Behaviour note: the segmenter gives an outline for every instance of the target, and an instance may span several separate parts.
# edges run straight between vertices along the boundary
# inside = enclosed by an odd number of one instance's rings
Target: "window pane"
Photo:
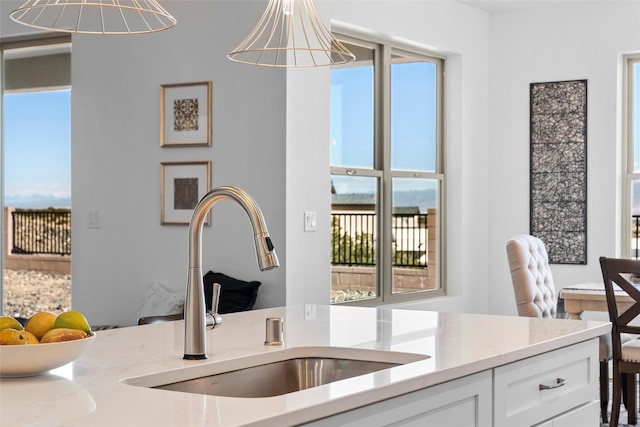
[[[5,205],[24,208],[70,207],[71,185],[71,139],[70,114],[71,90],[54,91],[22,92],[4,95],[5,108],[5,162],[4,167]]]
[[[640,172],[640,63],[635,63],[633,66],[633,95],[632,93],[633,101],[633,130],[634,152],[634,167],[633,165],[634,172]]]
[[[347,48],[356,54],[357,61],[345,67],[338,67],[332,68],[331,75],[331,166],[340,167],[374,168],[374,160],[374,50],[362,47],[344,43]]]
[[[632,187],[631,202],[632,211],[631,224],[631,257],[638,260],[640,256],[639,248],[640,250],[640,180],[632,180],[631,189]]]
[[[332,216],[331,225],[332,303],[375,298],[377,294],[376,250],[377,238],[377,177],[359,177],[332,175]]]
[[[393,282],[392,293],[396,294],[422,291],[436,289],[437,283],[437,232],[438,180],[420,179],[394,178],[392,199],[393,209],[392,221],[393,251]]]
[[[411,170],[431,172],[435,172],[436,168],[436,63],[429,62],[392,53],[391,78],[391,168],[395,170]]]

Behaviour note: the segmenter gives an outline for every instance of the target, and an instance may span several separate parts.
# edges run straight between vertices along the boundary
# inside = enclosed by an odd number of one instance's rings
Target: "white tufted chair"
[[[548,256],[545,245],[539,238],[529,235],[518,235],[509,241],[506,246],[507,253],[518,313],[519,316],[534,317],[555,318],[557,313],[557,301],[554,283],[548,260]]]
[[[529,235],[517,235],[507,242],[506,249],[517,308],[519,316],[531,317],[557,318],[557,296],[553,279],[549,264],[547,251],[543,241],[536,237]],[[600,390],[601,414],[603,423],[607,423],[607,407],[609,399],[608,380],[608,362],[612,357],[612,349],[611,336],[600,337]]]

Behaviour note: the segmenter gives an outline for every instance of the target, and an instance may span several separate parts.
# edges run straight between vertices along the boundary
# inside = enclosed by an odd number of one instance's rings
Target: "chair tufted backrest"
[[[513,287],[519,316],[534,317],[546,317],[555,318],[557,298],[552,274],[549,266],[547,250],[543,242],[539,238],[529,235],[518,235],[507,242],[506,248]]]

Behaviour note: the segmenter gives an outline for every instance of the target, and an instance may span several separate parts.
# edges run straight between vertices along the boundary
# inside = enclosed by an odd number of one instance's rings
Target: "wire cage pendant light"
[[[134,34],[151,33],[164,30],[173,27],[176,23],[176,19],[164,9],[154,0],[28,0],[10,14],[11,20],[34,28],[72,33],[97,34]]]
[[[349,63],[355,60],[355,56],[337,40],[333,36],[319,17],[313,0],[270,0],[267,8],[256,26],[242,42],[227,55],[229,59],[239,62],[254,65],[276,67],[310,67],[325,66]]]

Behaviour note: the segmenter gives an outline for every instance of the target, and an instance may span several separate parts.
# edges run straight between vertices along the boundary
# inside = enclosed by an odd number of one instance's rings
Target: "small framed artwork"
[[[211,161],[188,161],[184,162],[161,162],[161,224],[189,224],[193,210],[199,201],[211,188]],[[210,215],[208,215],[205,224],[210,225]]]
[[[212,98],[212,82],[203,82],[165,85],[161,85],[161,147],[186,147],[211,146],[211,128],[212,116],[211,112]]]

